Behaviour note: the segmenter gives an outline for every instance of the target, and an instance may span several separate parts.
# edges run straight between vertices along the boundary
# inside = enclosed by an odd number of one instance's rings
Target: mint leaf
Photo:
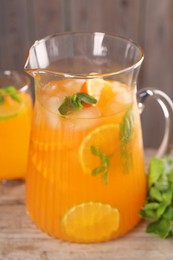
[[[102,173],[103,170],[104,172],[104,167],[103,169],[102,165],[92,170],[92,174],[93,176],[97,176],[97,175]]]
[[[0,93],[0,103],[1,105],[4,101],[4,98]]]
[[[157,182],[160,177],[161,176],[164,169],[164,161],[160,159],[156,158],[153,158],[150,162],[150,173],[148,177],[148,181],[149,187],[150,187]]]
[[[163,192],[162,197],[165,204],[170,205],[172,201],[173,197],[171,188],[170,190],[169,188],[167,191]]]
[[[159,202],[163,201],[163,198],[161,193],[157,188],[153,187],[152,186],[149,192],[149,195],[151,199],[156,201]]]
[[[71,103],[71,101],[70,97],[65,97],[61,105],[58,109],[60,113],[61,114],[63,115],[67,115],[71,113],[76,110],[76,106],[75,108]]]
[[[4,88],[0,89],[0,105],[4,103],[4,98],[6,94],[5,93]]]
[[[157,220],[157,216],[155,210],[151,209],[147,209],[147,211],[144,207],[142,210],[141,208],[140,215],[141,217],[147,220],[153,221]]]
[[[158,221],[151,223],[147,226],[147,233],[150,233],[155,234],[162,238],[166,238],[170,235],[171,227],[171,221],[166,219],[159,219]]]
[[[102,180],[103,184],[108,184],[109,182],[109,176],[108,171],[104,171],[102,175]]]
[[[130,107],[125,114],[124,118],[123,119],[121,124],[120,125],[120,138],[122,143],[124,144],[128,144],[132,135],[133,131],[134,123],[134,118],[132,112],[132,107]]]
[[[152,202],[150,203],[149,203],[144,206],[144,210],[151,210],[158,209],[158,208],[160,204],[156,202]]]
[[[3,88],[0,90],[0,103],[1,105],[4,101],[4,97],[7,95],[9,95],[11,98],[19,103],[23,102],[22,101],[22,100],[19,95],[15,87],[13,86],[7,86]]]
[[[172,221],[173,221],[173,205],[170,205],[166,210],[164,216],[164,218],[169,220]],[[173,229],[173,226],[172,227]]]
[[[108,184],[109,168],[110,164],[110,160],[109,156],[108,156],[97,147],[93,146],[90,147],[90,148],[93,155],[98,156],[100,159],[100,165],[94,169],[92,171],[92,175],[94,176],[98,176],[96,175],[101,174],[102,176],[102,180],[103,184]]]
[[[168,205],[166,204],[168,203],[163,202],[159,204],[161,205],[158,207],[156,212],[157,218],[158,219],[163,216],[165,211],[166,211]]]
[[[61,115],[68,115],[77,111],[83,108],[83,106],[82,102],[88,104],[96,104],[97,100],[93,97],[85,93],[79,92],[81,93],[76,93],[71,96],[65,97],[62,103],[58,109]]]
[[[132,166],[132,155],[130,151],[128,151],[128,147],[127,146],[131,139],[133,133],[134,125],[134,118],[133,114],[132,107],[130,106],[124,116],[122,121],[120,125],[120,133],[121,151],[123,168],[124,172],[129,172]]]
[[[173,183],[173,170],[169,172],[167,178],[168,176],[168,181],[171,183]]]

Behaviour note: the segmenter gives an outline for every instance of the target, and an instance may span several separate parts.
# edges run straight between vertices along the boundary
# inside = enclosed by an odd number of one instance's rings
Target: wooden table
[[[38,230],[30,220],[25,210],[25,185],[23,184],[12,186],[5,186],[1,184],[0,187],[0,260],[98,260],[115,260],[113,259],[122,260],[144,260],[142,259],[151,260],[173,260],[173,239],[163,240],[145,233],[145,228],[146,224],[143,222],[138,225],[134,230],[125,236],[114,241],[104,243],[87,245],[85,244],[77,244],[59,241],[52,238]]]

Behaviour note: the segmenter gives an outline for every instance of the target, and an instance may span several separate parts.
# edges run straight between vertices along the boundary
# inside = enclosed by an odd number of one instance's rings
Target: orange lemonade
[[[32,103],[31,96],[27,93],[18,92],[13,86],[8,86],[0,89],[0,170],[0,179],[20,179],[25,177],[27,164],[27,160],[29,140],[30,130],[31,125]]]
[[[140,220],[138,213],[144,202],[146,194],[146,179],[144,169],[143,147],[138,109],[133,88],[117,81],[105,80],[101,78],[85,79],[64,79],[52,81],[45,85],[38,86],[36,94],[37,98],[36,102],[32,128],[27,181],[27,206],[30,216],[39,228],[51,235],[64,240],[87,243],[104,241],[121,236],[133,228]],[[22,117],[22,112],[18,119]]]

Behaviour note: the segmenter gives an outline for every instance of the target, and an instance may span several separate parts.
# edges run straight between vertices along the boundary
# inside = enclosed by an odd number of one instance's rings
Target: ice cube
[[[125,92],[121,92],[117,93],[116,98],[116,102],[120,103],[121,104],[127,104],[127,105],[132,103],[132,99],[133,97],[131,91],[130,92],[128,91],[123,91]]]
[[[68,94],[69,95],[71,95],[75,93],[80,92],[81,87],[85,81],[86,80],[80,79],[66,79],[68,80],[64,80],[63,87]]]
[[[83,118],[81,119],[85,118],[88,119],[92,118],[96,118],[100,116],[101,116],[100,112],[96,106],[89,106],[91,107],[86,107],[76,112],[72,115],[72,117],[77,118]]]
[[[46,103],[45,101],[44,107],[49,111],[55,114],[58,114],[58,109],[60,105],[62,102],[62,98],[58,96],[54,97],[56,96],[51,97],[47,98]]]
[[[59,128],[61,124],[60,118],[59,118],[58,114],[53,113],[48,111],[46,111],[45,114],[46,120],[48,124],[50,127],[51,128]]]
[[[101,115],[99,111],[96,107],[92,106],[93,107],[84,108],[77,112],[75,112],[69,116],[63,119],[63,122],[64,126],[72,130],[73,131],[79,131],[86,130],[98,124],[100,120],[100,117]]]

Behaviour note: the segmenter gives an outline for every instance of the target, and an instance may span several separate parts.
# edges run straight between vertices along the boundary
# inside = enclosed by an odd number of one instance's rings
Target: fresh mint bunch
[[[146,203],[140,212],[140,216],[150,222],[147,226],[146,233],[151,233],[157,235],[162,238],[170,237],[173,233],[173,157],[167,156],[162,159],[155,158],[151,159],[150,164],[148,178],[148,192],[146,200]]]

